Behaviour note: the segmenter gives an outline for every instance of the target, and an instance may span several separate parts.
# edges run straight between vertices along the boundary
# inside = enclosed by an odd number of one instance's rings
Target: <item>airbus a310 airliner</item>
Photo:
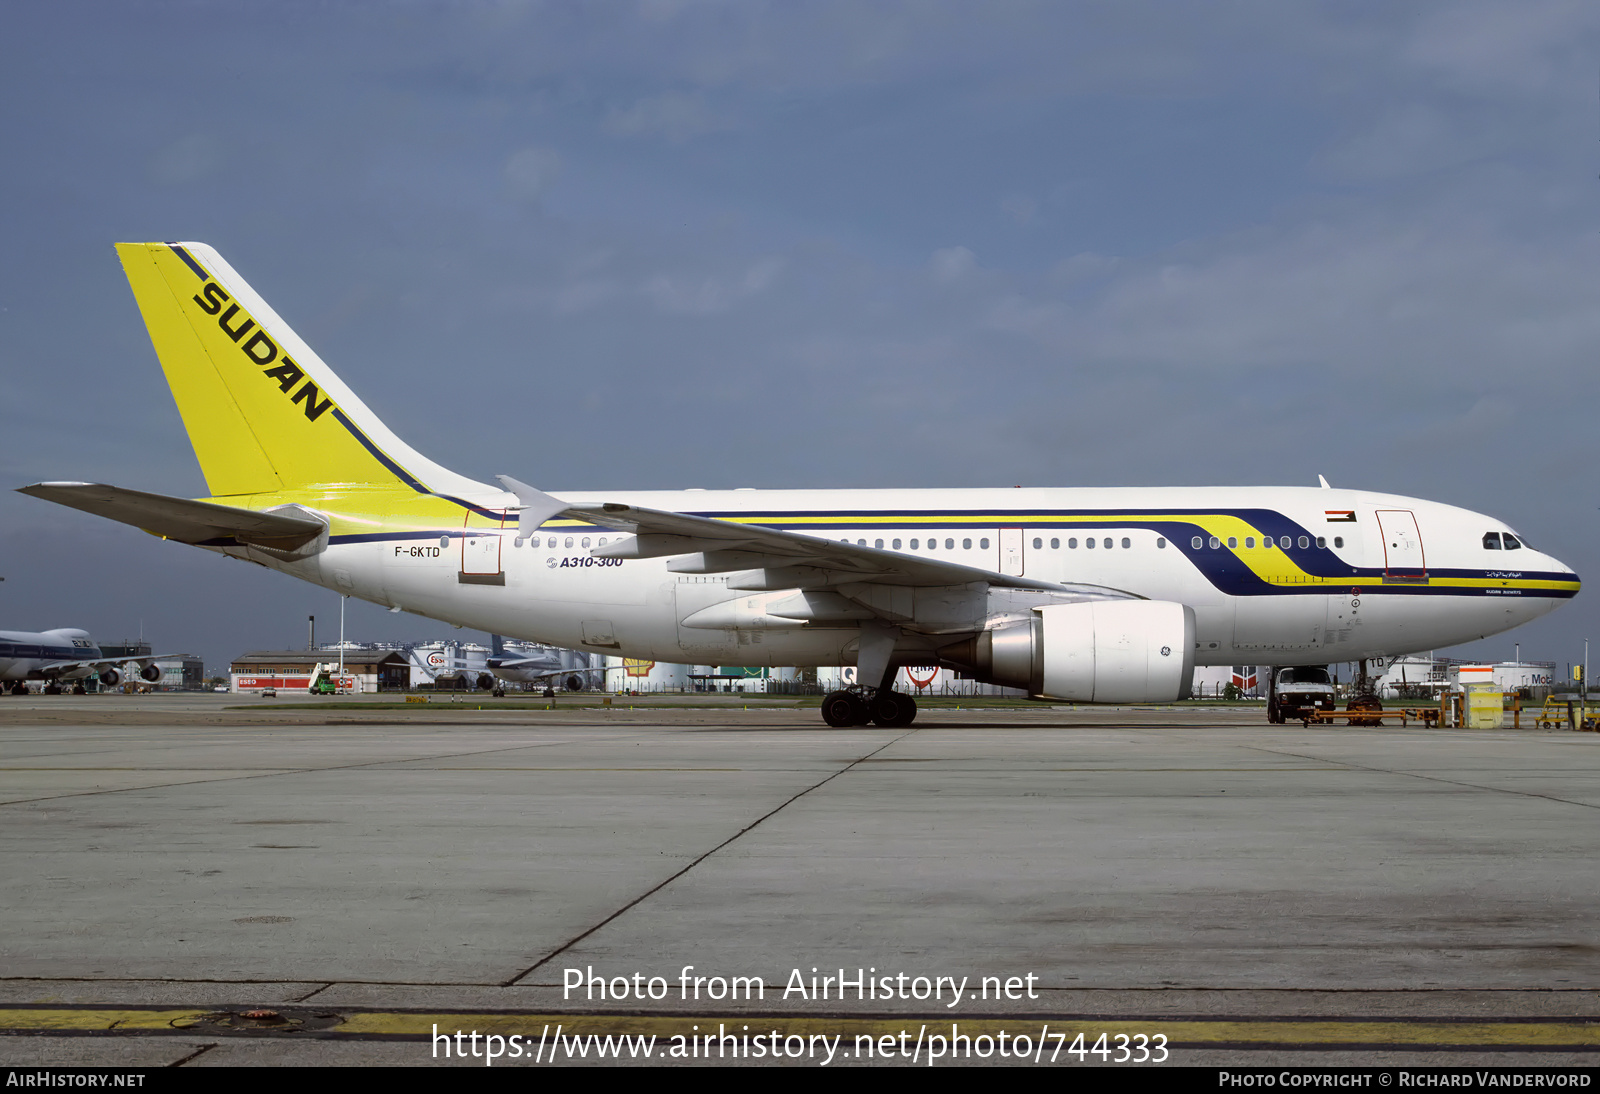
[[[544,492],[501,474],[498,487],[448,471],[396,437],[214,250],[200,243],[119,244],[120,256],[212,495],[195,501],[82,482],[37,483],[23,492],[134,525],[154,534],[260,564],[354,597],[455,624],[569,648],[661,661],[752,666],[858,665],[858,686],[826,697],[822,715],[830,725],[909,725],[917,710],[911,697],[891,690],[895,667],[940,665],[1044,699],[1091,702],[1172,701],[1186,696],[1195,664],[1327,664],[1443,647],[1501,632],[1548,612],[1579,591],[1577,575],[1498,520],[1468,510],[1401,496],[1322,487]]]

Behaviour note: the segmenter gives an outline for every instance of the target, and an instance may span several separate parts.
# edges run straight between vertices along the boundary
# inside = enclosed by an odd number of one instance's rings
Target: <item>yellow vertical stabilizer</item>
[[[431,462],[400,441],[212,248],[196,243],[123,243],[116,247],[213,497],[290,491],[310,486],[351,485],[403,485],[420,492],[486,489]]]

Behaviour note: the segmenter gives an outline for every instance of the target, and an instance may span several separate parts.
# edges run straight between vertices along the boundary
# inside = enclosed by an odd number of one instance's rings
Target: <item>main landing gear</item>
[[[821,709],[824,720],[829,726],[840,728],[863,725],[873,722],[882,727],[908,727],[916,717],[916,704],[912,696],[892,690],[896,670],[893,660],[895,644],[900,632],[895,628],[871,621],[862,623],[857,655],[858,681],[879,681],[876,688],[861,682],[847,689],[830,693],[823,700]]]
[[[844,728],[872,723],[889,728],[909,726],[915,719],[917,708],[913,696],[879,688],[870,697],[854,691],[839,691],[828,694],[823,700],[821,708],[823,718],[828,725],[837,728]]]

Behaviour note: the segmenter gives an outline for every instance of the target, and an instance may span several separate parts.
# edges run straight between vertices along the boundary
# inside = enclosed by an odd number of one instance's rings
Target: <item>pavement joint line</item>
[[[1482,1051],[1507,1049],[1600,1053],[1600,1018],[1368,1017],[1286,1016],[1104,1015],[1056,1012],[965,1014],[919,1012],[867,1015],[840,1010],[802,1014],[765,1011],[639,1012],[400,1009],[350,1008],[319,1010],[317,1016],[333,1024],[320,1028],[232,1028],[231,1037],[423,1042],[458,1031],[530,1037],[542,1025],[558,1025],[567,1036],[622,1035],[689,1036],[691,1025],[705,1036],[713,1023],[738,1035],[756,1029],[792,1035],[818,1033],[852,1037],[894,1035],[914,1023],[932,1024],[940,1034],[947,1024],[970,1037],[1032,1031],[1036,1024],[1056,1027],[1065,1036],[1165,1036],[1168,1049],[1201,1048],[1283,1049],[1288,1048],[1354,1049],[1395,1048]],[[131,1036],[189,1036],[217,1031],[205,1024],[234,1013],[222,1007],[119,1007],[102,1005],[0,1008],[0,1035]],[[213,1041],[186,1059],[217,1045]],[[297,1017],[285,1007],[285,1018]]]
[[[498,748],[464,751],[435,756],[366,761],[358,763],[326,766],[276,769],[237,776],[212,779],[183,781],[168,783],[160,782],[131,787],[121,787],[44,796],[35,798],[0,801],[0,807],[5,807],[49,801],[188,786],[203,782],[210,786],[222,782],[244,781],[290,775],[353,770],[398,764],[423,762],[460,757],[467,757],[514,751],[530,748],[553,747],[562,742],[524,742],[516,745]]]
[[[211,1042],[199,1046],[192,1052],[174,1061],[166,1066],[175,1068],[184,1066],[217,1047],[218,1042]]]
[[[530,966],[503,982],[502,986],[510,987],[584,939],[595,933],[652,895],[686,874],[708,858],[735,841],[796,801],[916,732],[910,729],[884,743],[867,754],[852,761],[813,785],[805,788],[691,861],[687,865],[612,913],[605,918],[548,953]]]
[[[1492,786],[1406,771],[1380,767],[1349,761],[1311,756],[1258,745],[1247,745],[1251,749],[1313,761],[1327,762],[1358,770],[1399,776],[1466,788],[1523,797],[1539,799],[1591,809],[1600,809],[1600,805],[1567,799],[1550,794]]]

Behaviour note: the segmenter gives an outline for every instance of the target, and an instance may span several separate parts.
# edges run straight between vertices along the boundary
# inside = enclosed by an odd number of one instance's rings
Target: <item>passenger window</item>
[[[1286,550],[1291,548],[1292,544],[1291,538],[1287,536],[1284,536],[1279,538],[1279,545],[1281,548]]]
[[[972,542],[970,538],[964,538],[962,541],[962,548],[965,550],[971,550]]]
[[[1214,536],[1209,538],[1209,547],[1214,550],[1219,548],[1221,545],[1221,541],[1216,537]]]
[[[1050,542],[1051,549],[1055,550],[1060,548],[1060,542],[1059,538],[1052,538]]]
[[[1255,541],[1254,537],[1245,537],[1245,544],[1246,548],[1255,548]]]
[[[564,547],[568,549],[572,548],[574,542],[572,537],[565,537]]]
[[[1504,548],[1508,550],[1520,549],[1522,545],[1513,535],[1509,533],[1503,534]]]
[[[1203,539],[1199,536],[1193,536],[1191,542],[1192,549],[1200,549],[1203,545]]]
[[[1326,549],[1326,541],[1325,537],[1319,537],[1316,538],[1316,546],[1320,549]]]
[[[980,539],[980,548],[986,550],[990,547],[990,542],[987,537]]]
[[[597,546],[604,547],[607,543],[607,537],[602,537],[597,540]]]
[[[866,541],[863,537],[863,539],[857,539],[857,545],[864,546],[866,545]]]
[[[901,540],[897,538],[892,541],[892,549],[897,550],[897,551],[901,549],[902,544]]]
[[[1344,542],[1342,537],[1335,537],[1334,542],[1335,548],[1343,548]]]
[[[1157,549],[1164,549],[1166,546],[1166,541],[1164,537],[1158,537],[1156,543]]]
[[[874,539],[874,547],[877,549],[882,549],[884,545],[884,541],[881,539]]]
[[[1237,537],[1228,537],[1227,544],[1230,549],[1235,549],[1238,545]]]
[[[1121,541],[1121,546],[1125,549],[1131,548],[1131,540],[1127,537],[1123,537]]]
[[[584,537],[581,542],[581,546],[584,548],[589,548],[591,544],[590,543],[590,537]]]
[[[1482,541],[1484,549],[1493,550],[1501,550],[1500,534],[1496,532],[1489,532],[1484,535]]]
[[[1300,536],[1298,539],[1298,546],[1302,549],[1308,548],[1310,544],[1308,536]]]
[[[1042,539],[1038,537],[1035,537],[1032,542],[1033,549],[1037,550],[1042,548]]]
[[[911,539],[909,542],[909,549],[914,550],[919,549],[919,539]]]
[[[1086,549],[1093,549],[1096,545],[1095,539],[1091,537],[1086,537],[1085,544]]]
[[[945,541],[945,549],[950,550],[954,550],[954,540],[948,537]]]
[[[1106,537],[1103,541],[1103,548],[1110,549],[1113,545],[1113,541],[1110,537]]]
[[[554,536],[547,539],[547,548],[553,549],[557,547],[557,540]]]

